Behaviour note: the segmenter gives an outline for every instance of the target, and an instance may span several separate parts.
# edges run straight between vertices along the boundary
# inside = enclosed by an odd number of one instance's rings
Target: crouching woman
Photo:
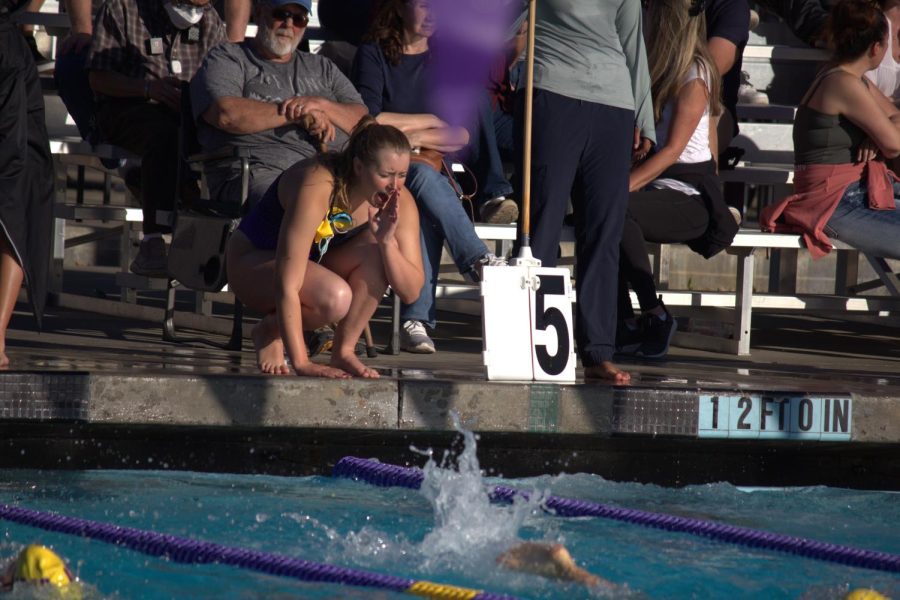
[[[244,305],[265,314],[252,333],[259,368],[266,374],[290,374],[285,352],[296,375],[338,378],[354,376],[378,378],[377,372],[365,366],[355,355],[355,345],[389,284],[405,304],[415,301],[424,282],[418,214],[414,200],[404,185],[410,158],[410,147],[405,135],[394,127],[378,124],[368,116],[356,126],[343,152],[320,155],[297,163],[283,173],[245,217],[229,241],[226,255],[229,286]],[[315,364],[308,359],[303,333],[329,323],[337,323],[329,365]]]

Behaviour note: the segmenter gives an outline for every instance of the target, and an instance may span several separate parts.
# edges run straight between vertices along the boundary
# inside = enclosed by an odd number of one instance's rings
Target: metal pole
[[[529,13],[528,20],[528,28],[526,52],[526,75],[524,128],[522,204],[522,247],[530,247],[530,215],[532,134],[533,88],[534,57],[536,10],[536,0],[529,0],[528,9]]]

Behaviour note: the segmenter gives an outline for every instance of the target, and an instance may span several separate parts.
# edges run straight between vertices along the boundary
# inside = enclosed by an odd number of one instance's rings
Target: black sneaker
[[[312,357],[324,352],[330,351],[333,344],[334,332],[330,327],[324,326],[312,331],[305,331],[304,333],[308,356]]]
[[[617,354],[628,355],[634,355],[645,340],[646,337],[644,329],[645,319],[638,319],[633,327],[629,326],[625,321],[618,321],[616,332],[615,350]]]
[[[653,313],[645,313],[641,318],[644,323],[644,341],[636,351],[636,355],[648,358],[659,358],[666,355],[672,338],[677,328],[677,322],[662,302],[660,297],[660,305],[666,313],[665,321]]]

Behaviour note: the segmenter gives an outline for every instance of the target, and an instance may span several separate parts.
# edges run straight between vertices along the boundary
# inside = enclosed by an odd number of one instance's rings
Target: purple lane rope
[[[474,595],[459,595],[460,588],[411,579],[325,564],[277,554],[229,546],[150,531],[0,504],[0,519],[52,531],[103,541],[156,557],[165,557],[178,563],[199,564],[218,563],[306,581],[331,583],[383,589],[403,593],[423,593],[409,590],[414,586],[426,586],[436,590],[429,596],[439,598],[470,597],[474,600],[516,600],[510,596],[479,591]]]
[[[698,519],[611,506],[587,501],[551,496],[544,500],[543,507],[556,515],[568,517],[601,517],[669,531],[681,532],[730,543],[788,553],[814,559],[865,568],[896,573],[900,572],[900,555],[817,541],[809,539]],[[334,467],[332,476],[351,478],[382,487],[403,487],[418,490],[425,476],[420,469],[404,467],[356,457],[344,457]],[[491,501],[501,503],[511,503],[516,496],[529,499],[530,493],[505,486],[495,486],[489,493]]]

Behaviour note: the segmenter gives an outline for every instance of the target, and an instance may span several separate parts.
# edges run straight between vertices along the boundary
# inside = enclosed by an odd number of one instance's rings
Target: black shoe
[[[677,328],[677,322],[662,302],[660,297],[660,305],[665,312],[665,320],[652,313],[645,313],[641,318],[644,323],[643,327],[644,341],[636,351],[636,355],[648,358],[659,358],[666,355],[672,338]]]
[[[615,350],[617,354],[628,355],[634,355],[645,340],[646,335],[644,329],[645,320],[639,318],[633,327],[629,326],[625,321],[618,321],[616,332]]]
[[[312,357],[324,352],[330,351],[333,344],[334,332],[330,327],[325,326],[313,331],[304,331],[305,341],[307,348],[308,356]]]

